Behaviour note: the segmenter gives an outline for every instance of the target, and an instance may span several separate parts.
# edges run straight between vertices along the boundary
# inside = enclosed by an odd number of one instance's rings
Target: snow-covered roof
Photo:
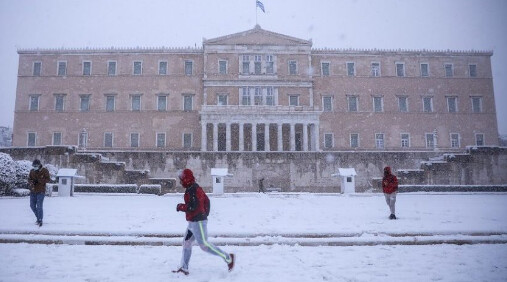
[[[356,176],[357,174],[355,170],[355,168],[338,168],[338,175],[343,176]]]
[[[78,177],[77,173],[77,169],[65,168],[63,168],[58,170],[57,177]]]

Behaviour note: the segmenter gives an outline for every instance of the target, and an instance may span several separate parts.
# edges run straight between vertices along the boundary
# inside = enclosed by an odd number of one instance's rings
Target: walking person
[[[49,172],[46,168],[42,166],[40,160],[35,159],[32,164],[32,168],[29,173],[28,182],[30,190],[30,206],[36,217],[36,223],[40,228],[43,224],[43,203],[46,191],[46,185],[50,180],[50,176]]]
[[[189,263],[191,256],[193,243],[196,241],[202,250],[213,255],[221,257],[227,265],[229,271],[232,271],[235,261],[234,254],[225,252],[208,241],[207,228],[207,219],[210,209],[210,201],[203,189],[196,183],[193,173],[190,169],[185,169],[179,174],[180,184],[185,188],[184,203],[178,203],[176,209],[178,211],[185,212],[188,224],[183,243],[183,247],[181,265],[178,270],[172,271],[175,273],[189,274]]]
[[[382,187],[386,202],[390,209],[390,213],[389,219],[397,219],[395,213],[395,205],[398,188],[398,181],[396,176],[392,174],[391,170],[392,169],[388,166],[384,168],[384,176],[382,182]]]

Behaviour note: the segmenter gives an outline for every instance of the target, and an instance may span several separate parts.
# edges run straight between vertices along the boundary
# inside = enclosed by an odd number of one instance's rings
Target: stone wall
[[[265,178],[264,184],[266,188],[279,188],[285,192],[340,192],[340,178],[331,175],[337,173],[339,167],[352,167],[356,169],[356,192],[377,191],[384,166],[391,166],[400,179],[400,184],[410,184],[427,185],[431,184],[452,185],[495,185],[507,183],[507,148],[491,147],[470,148],[459,152],[412,151],[398,152],[375,151],[367,152],[275,152],[172,152],[150,151],[128,151],[114,152],[108,151],[86,152],[77,152],[74,147],[43,147],[41,148],[13,148],[0,150],[11,155],[15,159],[23,159],[32,160],[39,157],[44,163],[50,163],[58,167],[66,167],[77,168],[79,174],[86,177],[86,183],[126,183],[145,184],[167,180],[173,183],[179,169],[188,168],[193,170],[197,180],[206,190],[211,191],[212,179],[210,173],[211,168],[228,168],[232,176],[225,179],[225,192],[257,191],[259,178]],[[172,184],[164,191],[171,192],[178,191],[181,186]]]

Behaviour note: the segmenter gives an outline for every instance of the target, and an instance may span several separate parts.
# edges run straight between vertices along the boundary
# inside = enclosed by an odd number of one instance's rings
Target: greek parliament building
[[[12,146],[76,145],[95,150],[236,151],[426,150],[463,148],[467,146],[499,145],[490,57],[492,52],[465,51],[312,49],[312,42],[265,30],[257,26],[250,30],[203,41],[202,48],[168,48],[26,49],[18,50],[19,64]]]

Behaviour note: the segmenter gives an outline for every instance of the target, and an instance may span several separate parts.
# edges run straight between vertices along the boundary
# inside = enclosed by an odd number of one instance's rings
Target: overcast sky
[[[492,63],[498,127],[501,134],[507,134],[507,1],[501,0],[262,0],[266,13],[256,9],[255,0],[85,0],[78,1],[65,0],[0,0],[0,61],[5,65],[0,70],[0,126],[12,127],[14,114],[18,61],[17,48],[52,48],[59,47],[72,48],[95,47],[173,47],[202,46],[202,38],[213,38],[250,29],[256,25],[256,13],[259,25],[264,29],[303,39],[313,39],[313,47],[346,48],[461,50],[493,50]]]

